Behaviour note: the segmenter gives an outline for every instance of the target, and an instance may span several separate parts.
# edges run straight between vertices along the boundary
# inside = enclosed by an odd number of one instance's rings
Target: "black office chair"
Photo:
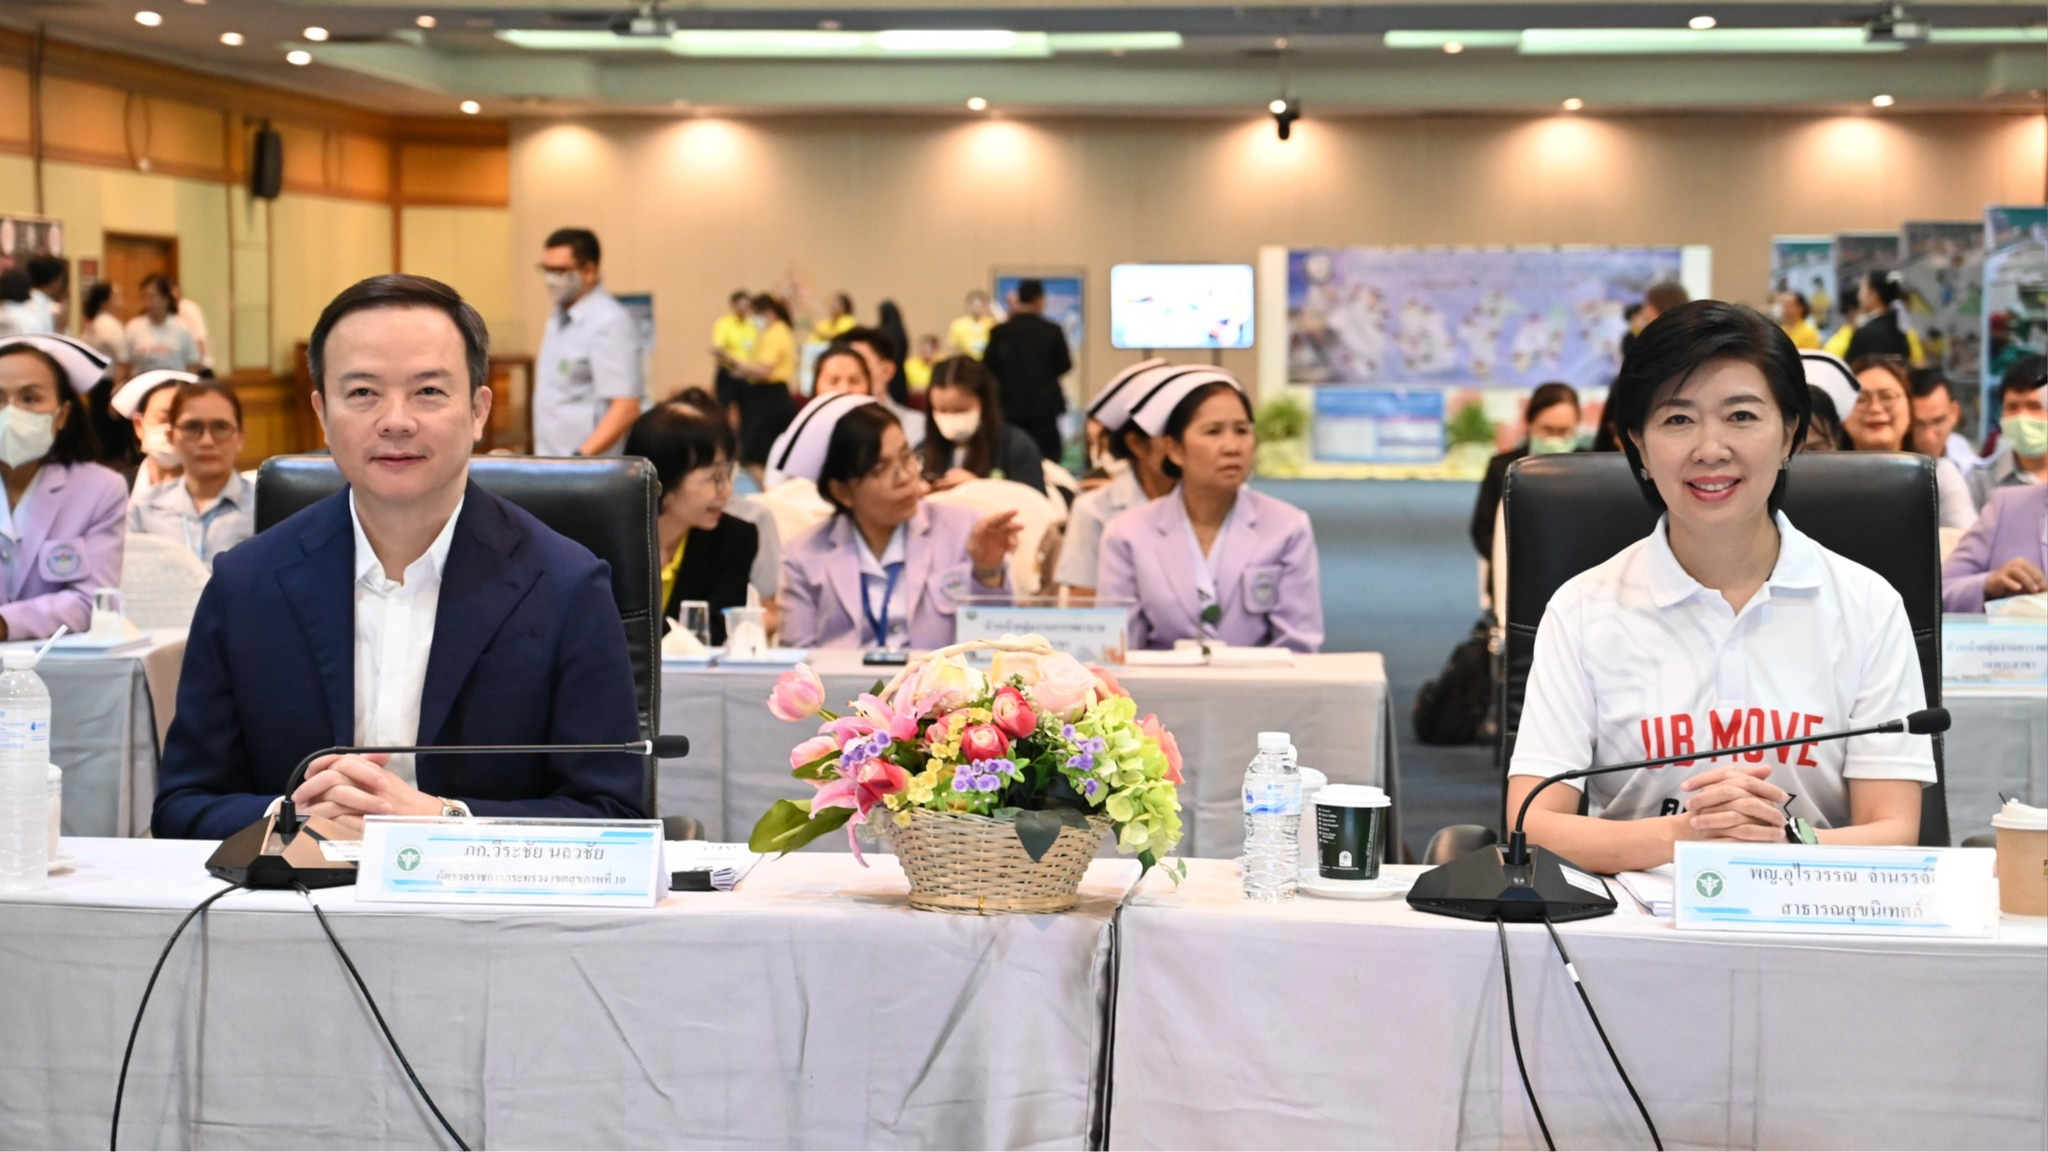
[[[1606,560],[1653,531],[1659,514],[1645,501],[1622,453],[1529,456],[1509,469],[1503,498],[1507,543],[1507,587],[1497,764],[1502,776],[1503,800],[1538,626],[1550,599],[1564,582]],[[1929,707],[1941,704],[1941,589],[1935,468],[1929,458],[1903,453],[1823,452],[1794,456],[1783,509],[1790,520],[1823,547],[1875,570],[1900,593],[1912,629]],[[1921,845],[1948,846],[1949,836],[1944,785],[1943,737],[1936,735],[1933,748],[1936,782],[1922,792]],[[1450,858],[1491,841],[1491,830],[1463,824],[1440,832],[1429,853]]]
[[[585,547],[609,565],[613,591],[624,623],[632,665],[641,735],[644,739],[659,733],[661,619],[658,605],[659,579],[654,558],[655,522],[661,487],[652,464],[639,458],[546,458],[479,455],[470,460],[470,476],[481,488],[518,506],[555,531]],[[342,488],[344,481],[329,455],[274,456],[262,464],[257,482],[255,521],[260,532]],[[644,798],[649,815],[656,813],[656,761],[650,757],[645,768]]]

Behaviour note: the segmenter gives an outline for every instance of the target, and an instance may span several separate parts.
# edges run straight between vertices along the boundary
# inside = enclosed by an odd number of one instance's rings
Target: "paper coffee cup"
[[[1302,765],[1298,770],[1301,777],[1302,811],[1298,833],[1299,865],[1304,873],[1315,872],[1318,867],[1318,853],[1313,798],[1328,782],[1327,776],[1319,770]]]
[[[1999,885],[2001,911],[2009,914],[2031,916],[2048,916],[2048,809],[2008,801],[1990,821],[1996,833],[1996,873]]]
[[[1331,784],[1319,790],[1314,799],[1319,878],[1328,883],[1363,883],[1377,880],[1390,800],[1381,788],[1361,785]]]

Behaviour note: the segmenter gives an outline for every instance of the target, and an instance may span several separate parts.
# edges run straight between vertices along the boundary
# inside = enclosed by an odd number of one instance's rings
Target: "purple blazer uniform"
[[[808,648],[878,648],[865,623],[859,550],[866,547],[850,517],[842,512],[796,537],[783,551],[780,642],[786,646]],[[971,597],[1008,596],[1008,583],[1000,590],[982,588],[972,581],[972,562],[966,551],[969,534],[983,513],[963,506],[921,502],[908,528],[898,604],[908,606],[907,643],[913,649],[929,650],[954,643],[957,605]]]
[[[2048,571],[2048,485],[2016,485],[1994,489],[1978,520],[1963,536],[1942,569],[1944,611],[1955,613],[1984,613],[1986,576],[2016,557],[2025,557]]]
[[[1229,535],[1219,543],[1216,590],[1221,616],[1214,628],[1216,638],[1237,646],[1279,646],[1306,653],[1318,652],[1325,636],[1318,554],[1308,515],[1283,501],[1246,488],[1240,490]],[[1134,649],[1170,649],[1177,640],[1200,638],[1199,597],[1178,489],[1168,495],[1125,511],[1109,523],[1102,539],[1097,596],[1106,600],[1133,600],[1129,641]]]
[[[23,510],[15,511],[19,538],[0,574],[6,577],[5,595],[0,595],[0,618],[5,620],[9,640],[50,636],[61,623],[77,634],[89,629],[95,588],[119,587],[126,530],[128,490],[120,475],[98,464],[43,464]],[[11,543],[0,537],[0,550]]]

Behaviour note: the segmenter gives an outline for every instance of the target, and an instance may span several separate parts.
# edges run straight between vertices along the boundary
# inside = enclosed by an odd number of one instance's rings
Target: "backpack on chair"
[[[1415,733],[1420,742],[1433,745],[1471,745],[1489,737],[1487,722],[1494,698],[1494,657],[1491,645],[1492,629],[1483,618],[1469,635],[1454,648],[1439,677],[1426,683],[1417,695],[1412,714]]]

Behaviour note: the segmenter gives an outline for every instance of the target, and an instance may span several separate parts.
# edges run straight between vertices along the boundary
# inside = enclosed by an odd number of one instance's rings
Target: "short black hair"
[[[736,289],[728,296],[728,304],[743,302],[750,302],[752,294],[747,290],[743,288]]]
[[[867,345],[880,359],[895,362],[901,354],[894,337],[882,329],[869,327],[855,327],[839,335],[833,343],[848,346],[856,344]]]
[[[1169,415],[1161,434],[1177,441],[1184,439],[1185,433],[1195,414],[1208,399],[1220,392],[1226,392],[1236,397],[1244,409],[1247,419],[1255,419],[1249,398],[1239,389],[1224,381],[1214,381],[1196,388],[1181,400]],[[1176,480],[1181,479],[1181,469],[1169,458],[1160,461],[1163,474]]]
[[[1756,368],[1764,377],[1783,417],[1793,428],[1791,451],[1796,453],[1803,444],[1812,414],[1812,401],[1799,352],[1783,329],[1752,308],[1713,300],[1691,301],[1663,314],[1644,328],[1632,344],[1607,399],[1607,411],[1612,414],[1622,449],[1647,501],[1661,512],[1666,506],[1653,481],[1644,475],[1642,458],[1632,435],[1642,432],[1654,399],[1667,386],[1681,386],[1702,367],[1715,361],[1735,360]],[[1775,513],[1786,490],[1788,471],[1781,469],[1767,501]]]
[[[12,303],[25,303],[30,299],[31,285],[25,272],[14,267],[0,272],[0,301]]]
[[[41,459],[48,463],[65,465],[98,461],[101,455],[101,448],[91,411],[73,386],[68,373],[53,356],[30,344],[16,344],[0,349],[0,358],[17,355],[30,355],[48,368],[54,380],[60,410],[69,405],[63,426],[57,430],[51,447]]]
[[[44,288],[62,281],[69,273],[69,262],[60,257],[52,255],[38,255],[28,260],[26,268],[28,277],[33,287]]]
[[[1888,307],[1898,302],[1903,297],[1903,282],[1901,274],[1894,270],[1873,269],[1866,271],[1862,282],[1877,295],[1881,303]]]
[[[881,443],[887,428],[900,426],[898,419],[885,405],[874,403],[855,406],[840,417],[833,429],[817,481],[817,492],[839,513],[851,515],[851,509],[840,502],[831,489],[831,482],[836,480],[850,484],[871,472],[881,461]]]
[[[81,302],[81,311],[84,318],[88,320],[94,319],[109,303],[112,293],[112,285],[104,280],[93,283],[87,290]]]
[[[1569,404],[1575,412],[1583,411],[1578,394],[1569,383],[1554,381],[1542,384],[1532,392],[1525,408],[1525,422],[1533,422],[1542,411],[1562,404]]]
[[[152,287],[156,288],[161,295],[174,306],[178,299],[177,291],[167,275],[160,273],[152,273],[142,279],[139,286],[143,291]]]
[[[594,232],[581,228],[559,228],[549,234],[544,243],[543,248],[569,247],[575,260],[579,265],[601,263],[601,246]]]
[[[1799,307],[1802,319],[1810,318],[1812,314],[1812,308],[1808,297],[1804,294],[1795,290],[1786,289],[1786,294],[1792,297]]]
[[[2017,361],[2008,367],[1998,383],[1996,403],[2002,408],[2006,394],[2033,392],[2048,383],[2048,358],[2041,355],[2032,355]]]
[[[775,296],[767,293],[754,295],[750,302],[754,310],[770,313],[783,324],[792,324],[792,316],[786,304]]]
[[[721,408],[714,406],[706,410],[695,403],[667,403],[654,406],[637,418],[627,433],[622,451],[624,456],[645,458],[655,466],[663,496],[673,491],[692,471],[724,461],[737,461],[737,441]]]
[[[1045,293],[1043,282],[1036,278],[1025,278],[1019,282],[1016,291],[1016,298],[1020,304],[1029,304],[1034,303],[1042,299]]]
[[[336,323],[353,312],[379,308],[432,308],[449,317],[463,339],[471,395],[489,380],[489,334],[482,318],[453,288],[439,281],[417,275],[385,274],[362,279],[341,292],[324,309],[314,327],[307,346],[307,362],[315,392],[324,392],[325,345]]]
[[[823,367],[827,361],[836,358],[848,358],[856,364],[868,386],[868,394],[872,395],[874,380],[873,374],[865,357],[849,342],[835,341],[812,362],[812,377],[814,381],[822,376]]]
[[[1925,399],[1940,391],[1946,391],[1952,400],[1956,398],[1955,390],[1943,371],[1936,366],[1911,371],[1909,393],[1913,399]]]
[[[234,388],[225,382],[207,379],[177,384],[168,419],[174,426],[183,408],[190,400],[207,395],[221,396],[229,403],[233,411],[237,428],[244,427],[244,415],[242,403]]]

